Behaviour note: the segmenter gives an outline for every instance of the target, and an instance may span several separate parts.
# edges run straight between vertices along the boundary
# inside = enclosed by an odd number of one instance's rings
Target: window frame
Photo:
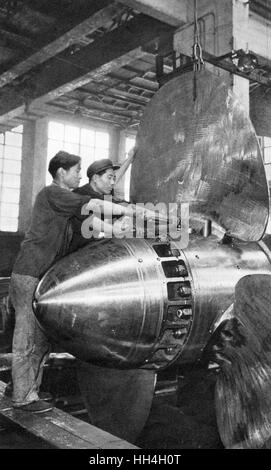
[[[0,134],[0,212],[0,232],[5,233],[18,233],[19,229],[20,203],[21,182],[22,170],[22,161],[23,145],[24,129],[24,125],[19,125]],[[12,205],[15,209],[15,215],[9,216],[5,215],[5,210],[9,213],[12,209]],[[16,193],[17,195],[15,202],[4,196],[10,192],[11,199]],[[11,180],[13,180],[12,184],[5,184],[5,176]],[[15,135],[20,136],[17,142],[11,142]],[[15,226],[8,225],[8,221],[16,221]],[[17,164],[17,170],[13,171],[14,163]],[[5,171],[9,163],[10,167],[9,171]],[[12,149],[16,149],[16,151],[11,152]],[[16,184],[14,180],[18,180]]]

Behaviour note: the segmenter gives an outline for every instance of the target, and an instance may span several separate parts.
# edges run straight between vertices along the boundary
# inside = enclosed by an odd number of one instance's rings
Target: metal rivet
[[[184,335],[185,334],[188,332],[184,330],[177,330],[175,331],[174,331],[173,335],[175,339],[181,339]]]
[[[174,349],[172,348],[167,348],[166,350],[166,354],[171,355],[174,351]]]

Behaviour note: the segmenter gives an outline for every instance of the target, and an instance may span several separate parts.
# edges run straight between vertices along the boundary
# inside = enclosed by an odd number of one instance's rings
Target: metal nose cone
[[[41,326],[49,337],[80,359],[101,365],[124,368],[140,366],[144,363],[160,330],[163,313],[163,299],[156,269],[152,262],[152,254],[149,246],[142,240],[121,240],[112,239],[92,243],[57,262],[44,276],[37,287],[33,304],[35,314]]]

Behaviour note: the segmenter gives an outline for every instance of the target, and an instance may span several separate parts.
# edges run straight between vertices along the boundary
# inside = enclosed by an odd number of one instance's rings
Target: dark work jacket
[[[81,215],[81,210],[78,210],[76,214],[71,218],[71,224],[73,233],[72,240],[70,246],[70,252],[74,251],[84,246],[88,243],[93,241],[93,238],[87,239],[83,237],[81,232],[81,228],[83,221],[90,215]],[[72,192],[79,194],[83,196],[87,196],[91,199],[99,199],[103,200],[105,196],[98,193],[91,187],[89,183],[88,183],[83,186],[76,189]],[[125,203],[126,201],[118,199],[113,197],[111,202],[118,203]]]
[[[94,239],[87,239],[83,237],[81,232],[81,228],[83,221],[90,215],[81,215],[81,207],[76,213],[75,213],[71,219],[71,225],[73,234],[72,239],[70,245],[69,252],[72,252],[84,246],[90,242]],[[96,192],[92,188],[88,183],[83,186],[73,190],[73,192],[82,195],[87,196],[92,199],[92,198],[104,200],[104,196]]]

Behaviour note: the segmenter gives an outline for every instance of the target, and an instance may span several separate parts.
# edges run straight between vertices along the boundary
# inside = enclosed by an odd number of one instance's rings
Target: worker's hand
[[[114,222],[113,225],[113,234],[115,238],[132,238],[133,234],[133,221],[131,217],[127,216],[124,216]]]

